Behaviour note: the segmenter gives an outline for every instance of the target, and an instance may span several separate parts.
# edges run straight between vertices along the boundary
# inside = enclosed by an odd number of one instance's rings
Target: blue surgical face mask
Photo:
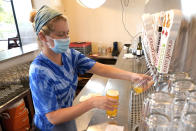
[[[50,49],[52,49],[55,53],[64,53],[69,47],[70,42],[70,38],[65,38],[67,39],[54,39],[54,47]]]

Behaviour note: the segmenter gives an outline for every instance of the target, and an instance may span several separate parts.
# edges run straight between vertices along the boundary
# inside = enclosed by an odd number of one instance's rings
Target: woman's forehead
[[[67,21],[61,20],[60,20],[54,23],[54,30],[56,33],[65,32],[69,32],[69,29]]]

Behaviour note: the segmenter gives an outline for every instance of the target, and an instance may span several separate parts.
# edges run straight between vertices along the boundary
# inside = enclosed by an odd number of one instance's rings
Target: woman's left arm
[[[116,79],[128,80],[133,82],[136,81],[146,80],[150,80],[153,79],[149,76],[144,74],[139,74],[131,72],[130,72],[123,70],[107,65],[96,62],[95,64],[88,72],[97,74],[98,75],[111,78]]]

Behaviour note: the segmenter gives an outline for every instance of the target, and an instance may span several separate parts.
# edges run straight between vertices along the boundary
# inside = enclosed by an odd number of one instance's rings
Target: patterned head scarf
[[[49,7],[45,5],[41,7],[38,11],[35,17],[35,29],[37,36],[38,34],[42,28],[46,23],[52,19],[57,16],[62,15],[62,14],[53,9],[52,9]]]

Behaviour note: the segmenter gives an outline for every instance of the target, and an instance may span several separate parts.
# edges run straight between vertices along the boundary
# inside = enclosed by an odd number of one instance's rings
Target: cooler
[[[28,109],[25,106],[24,100],[23,99],[21,100],[12,106],[8,108],[9,109],[2,113],[7,114],[8,117],[4,118],[3,121],[3,126],[6,131],[26,131],[30,129],[28,113]]]
[[[80,52],[85,55],[90,55],[92,51],[92,49],[91,42],[74,42],[70,43],[69,47],[74,49]]]

